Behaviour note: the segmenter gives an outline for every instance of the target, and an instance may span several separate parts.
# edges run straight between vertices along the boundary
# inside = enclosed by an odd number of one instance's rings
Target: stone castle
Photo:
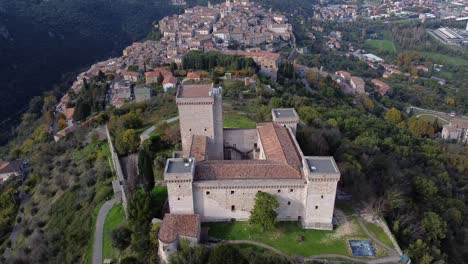
[[[179,237],[183,237],[195,243],[200,237],[200,222],[247,220],[254,205],[256,192],[265,192],[275,195],[280,205],[277,211],[279,221],[300,221],[305,229],[333,229],[332,222],[337,184],[340,178],[340,173],[333,157],[304,156],[295,138],[299,117],[294,109],[272,109],[272,123],[259,123],[255,129],[239,129],[223,128],[222,89],[207,85],[182,85],[178,88],[176,100],[179,111],[182,151],[174,154],[174,158],[168,159],[165,169],[164,178],[167,184],[170,213],[163,220],[160,232],[160,253],[163,260],[176,250]]]

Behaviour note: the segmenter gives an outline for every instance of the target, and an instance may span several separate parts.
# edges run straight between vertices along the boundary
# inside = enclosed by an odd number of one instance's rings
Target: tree
[[[132,256],[128,256],[124,258],[120,261],[120,264],[141,264],[141,263],[136,257]]]
[[[427,245],[420,239],[417,239],[415,242],[410,244],[408,248],[408,254],[412,260],[416,262],[417,263],[431,264],[432,262],[433,257],[429,255],[429,249]]]
[[[250,223],[259,227],[263,230],[267,230],[272,229],[275,227],[277,221],[276,216],[277,218],[277,213],[275,210],[279,208],[279,204],[274,195],[263,192],[258,192],[256,195],[254,208],[252,209],[249,221]]]
[[[304,106],[300,108],[299,107],[298,113],[302,121],[307,124],[310,125],[316,120],[321,118],[321,116],[319,112],[315,109],[309,106]]]
[[[137,150],[139,145],[139,141],[140,141],[139,137],[134,129],[128,129],[123,131],[118,134],[116,140],[116,144],[115,144],[117,149],[120,154],[124,154],[135,153]]]
[[[447,227],[447,223],[437,214],[433,212],[428,212],[424,214],[424,217],[422,221],[422,225],[425,231],[428,241],[436,242],[434,243],[438,244],[440,240],[444,239],[446,237]]]
[[[203,264],[208,263],[209,251],[205,247],[201,246],[192,247],[187,240],[181,240],[180,247],[177,252],[178,253],[171,255],[169,263],[174,264]],[[223,261],[216,263],[225,263]]]
[[[386,112],[384,117],[385,119],[386,120],[395,124],[399,124],[402,120],[402,116],[400,111],[399,110],[395,108],[391,108]]]
[[[116,248],[120,250],[124,250],[130,245],[131,239],[131,231],[126,227],[122,226],[117,228],[113,230],[112,231],[111,235],[112,239],[112,245]]]
[[[153,189],[155,181],[154,182],[153,164],[152,153],[146,148],[148,147],[143,147],[145,148],[140,149],[138,155],[138,169],[140,182],[142,182],[145,190],[149,191]]]
[[[219,263],[228,264],[242,264],[247,262],[237,248],[231,245],[222,244],[218,244],[220,245],[215,246],[210,253],[208,261],[208,264],[221,264]]]

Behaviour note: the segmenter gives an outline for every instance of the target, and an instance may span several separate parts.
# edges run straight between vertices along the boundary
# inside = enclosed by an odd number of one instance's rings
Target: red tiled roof
[[[165,243],[170,243],[175,241],[178,236],[197,237],[199,232],[200,222],[199,216],[195,214],[165,214],[159,232],[159,240]]]
[[[65,115],[67,120],[69,120],[73,118],[74,114],[75,108],[67,108],[65,111]]]
[[[297,170],[285,163],[271,160],[210,160],[197,163],[195,171],[194,180],[199,180],[248,179],[301,179],[302,177],[301,173]]]
[[[390,89],[390,86],[387,84],[377,79],[372,79],[372,83],[378,87],[378,92],[383,95],[387,93]]]
[[[204,161],[206,157],[207,136],[198,135],[194,135],[192,138],[192,142],[190,152],[190,157],[194,157],[197,162]]]
[[[171,77],[166,77],[168,78],[165,77],[162,84],[164,85],[165,84],[171,83],[175,85],[177,84],[177,78],[173,76],[169,76]]]
[[[187,78],[192,79],[197,79],[201,78],[201,74],[198,72],[190,72],[187,74]]]
[[[290,135],[288,130],[284,127],[277,124],[272,123],[268,123],[262,125],[257,128],[259,135],[265,154],[267,160],[270,160],[284,162],[296,169],[300,170],[302,163],[300,155]]]
[[[22,163],[22,161],[18,160],[14,160],[14,161],[3,163],[0,169],[0,174],[10,173],[19,172],[21,171]]]

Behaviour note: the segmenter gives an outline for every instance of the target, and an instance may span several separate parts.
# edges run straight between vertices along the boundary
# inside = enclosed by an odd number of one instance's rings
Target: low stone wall
[[[125,180],[120,162],[118,155],[113,145],[112,140],[107,126],[107,124],[105,128],[106,130],[106,135],[109,147],[111,154],[112,161],[115,173],[117,177],[117,182],[113,181],[114,192],[115,196],[120,200],[123,206],[126,215],[128,218],[128,211],[127,206],[128,202],[127,199],[127,195],[125,185]]]

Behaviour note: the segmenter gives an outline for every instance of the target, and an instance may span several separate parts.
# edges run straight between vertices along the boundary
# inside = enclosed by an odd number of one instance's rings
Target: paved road
[[[102,264],[103,260],[102,259],[103,235],[103,229],[105,220],[109,212],[114,205],[116,201],[115,199],[111,199],[111,200],[106,201],[102,206],[99,211],[98,217],[96,221],[96,225],[94,237],[93,254],[93,264]]]
[[[143,132],[140,136],[141,143],[142,143],[147,139],[148,139],[150,135],[156,128],[158,126],[165,123],[167,123],[168,124],[176,121],[180,118],[178,116],[165,120],[163,120],[152,126]]]

